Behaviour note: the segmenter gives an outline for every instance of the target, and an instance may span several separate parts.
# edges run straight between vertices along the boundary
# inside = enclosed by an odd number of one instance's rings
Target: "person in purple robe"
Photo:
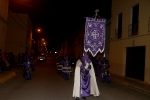
[[[60,76],[62,73],[63,61],[62,57],[60,57],[58,63],[56,63],[57,68],[57,72]]]
[[[96,76],[99,77],[100,77],[101,73],[100,68],[101,70],[101,67],[102,63],[101,65],[102,59],[100,58],[99,57],[96,61],[95,67],[96,65],[96,71],[95,69],[96,73]]]
[[[101,82],[105,82],[105,81],[109,83],[111,82],[109,69],[109,65],[108,62],[104,56],[101,62],[101,75],[100,79],[101,77]]]
[[[62,70],[62,75],[65,81],[70,79],[70,73],[67,69],[69,66],[70,68],[69,60],[68,56],[65,56],[63,62],[63,67],[65,67],[63,71]]]
[[[31,78],[32,69],[31,68],[31,62],[29,57],[27,57],[25,62],[24,63],[23,76],[26,80],[30,80]]]
[[[86,53],[84,53],[84,56],[80,59],[77,61],[75,70],[74,81],[73,93],[73,97],[74,97],[77,99],[75,100],[79,100],[79,98],[87,99],[85,98],[92,95],[95,96],[99,96],[100,94],[97,84],[94,70],[93,65],[91,61]]]

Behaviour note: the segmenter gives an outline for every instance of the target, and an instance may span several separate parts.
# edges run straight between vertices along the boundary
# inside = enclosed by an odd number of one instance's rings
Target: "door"
[[[138,47],[128,47],[126,53],[126,77],[128,77],[136,79],[142,81],[144,81],[144,77],[145,63],[145,53],[146,47],[144,46],[140,46]]]

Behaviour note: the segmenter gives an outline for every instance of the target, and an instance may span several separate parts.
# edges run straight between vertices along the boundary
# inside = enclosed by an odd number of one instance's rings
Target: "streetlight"
[[[39,32],[41,32],[41,29],[36,30]]]
[[[38,38],[38,48],[39,52],[41,48],[41,44],[39,38],[40,40],[40,34],[39,34],[37,38]],[[36,31],[39,33],[40,33],[41,33],[41,29],[39,27]]]

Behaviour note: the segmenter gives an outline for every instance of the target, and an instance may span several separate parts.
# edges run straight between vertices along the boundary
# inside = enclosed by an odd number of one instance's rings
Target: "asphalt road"
[[[47,62],[37,62],[35,65],[35,70],[32,74],[32,80],[27,80],[23,79],[22,74],[22,67],[20,66],[19,70],[16,75],[12,74],[13,76],[2,83],[0,83],[0,100],[74,100],[76,99],[72,97],[73,87],[73,80],[74,82],[73,75],[74,75],[72,72],[71,77],[71,79],[67,81],[63,80],[63,78],[59,75],[57,74],[56,69],[55,63],[56,63],[54,58],[48,58]],[[139,91],[133,89],[129,87],[124,86],[113,82],[111,83],[101,83],[98,78],[97,81],[97,82],[99,89],[100,93],[101,93],[99,97],[94,97],[92,96],[87,98],[87,100],[150,100],[150,95],[145,94]]]

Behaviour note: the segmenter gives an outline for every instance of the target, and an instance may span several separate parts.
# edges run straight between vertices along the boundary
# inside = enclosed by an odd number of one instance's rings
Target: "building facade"
[[[6,35],[6,39],[5,43],[6,41],[5,51],[8,52],[13,52],[16,57],[19,53],[28,53],[30,54],[32,50],[32,42],[33,44],[32,37],[32,23],[28,15],[26,14],[12,13],[14,12],[9,11],[8,16],[8,22]]]
[[[7,20],[8,14],[8,10],[9,0],[0,0],[0,49],[4,51],[5,51],[5,44],[6,32],[6,28],[8,23]]]
[[[61,45],[61,48],[59,52],[59,56],[64,56],[68,55],[68,49],[69,51],[68,46],[68,40],[64,41]]]
[[[150,28],[150,1],[148,0],[129,0],[131,1],[123,0],[112,0],[112,10],[111,15],[112,13],[111,24],[110,44],[109,54],[110,72],[114,74],[131,78],[150,84],[150,77],[149,79],[150,73],[150,61],[149,63],[150,55]]]
[[[75,57],[78,58],[79,58],[83,55],[84,45],[84,36],[85,30],[85,26],[84,25],[82,26],[76,31],[74,45],[75,43],[75,50],[74,48],[75,53]]]

